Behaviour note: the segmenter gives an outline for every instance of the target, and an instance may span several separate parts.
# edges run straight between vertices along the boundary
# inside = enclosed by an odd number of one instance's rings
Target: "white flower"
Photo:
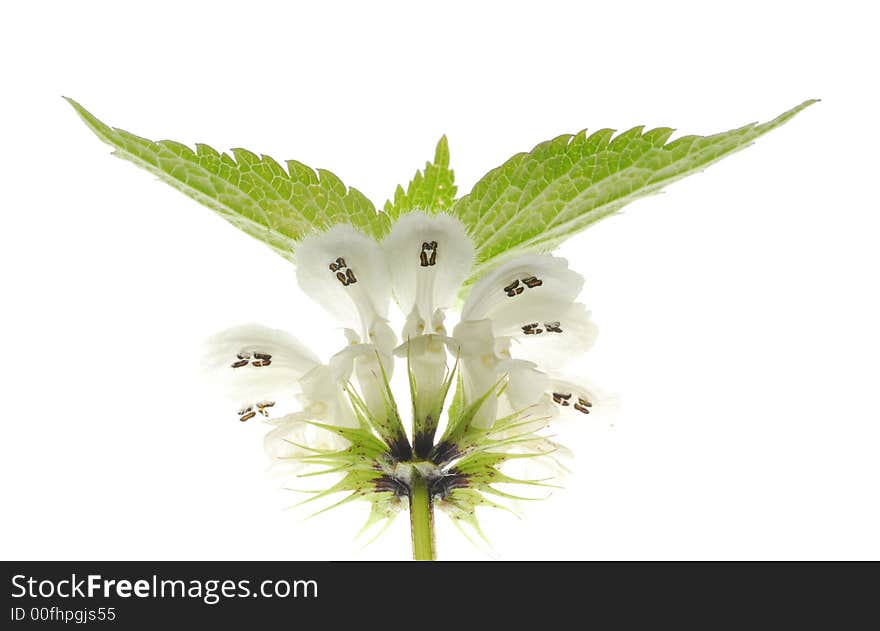
[[[322,429],[314,424],[315,421],[351,428],[359,426],[356,415],[343,389],[351,377],[355,355],[351,346],[338,353],[325,365],[317,365],[299,379],[301,410],[270,420],[275,427],[264,438],[264,447],[269,457],[273,459],[273,467],[276,472],[287,473],[298,473],[303,467],[302,458],[324,451],[344,448],[347,442],[340,436]]]
[[[404,340],[425,334],[445,334],[443,311],[453,305],[459,289],[473,268],[474,247],[462,223],[448,214],[431,215],[416,212],[405,215],[398,220],[383,245],[390,271],[391,280],[398,303],[406,318],[402,336]]]
[[[302,289],[344,325],[349,342],[354,345],[362,344],[354,365],[364,397],[372,409],[380,406],[383,401],[379,377],[383,368],[390,377],[393,370],[392,352],[397,340],[388,323],[391,285],[385,257],[379,245],[372,239],[362,234],[349,225],[339,224],[324,232],[305,239],[298,248],[296,256],[298,281]]]
[[[268,409],[278,401],[288,398],[297,392],[300,379],[320,364],[319,358],[300,342],[286,332],[255,324],[233,327],[206,340],[202,368],[238,407],[243,420],[251,419],[259,410],[268,416]]]
[[[446,346],[450,343],[444,324],[445,310],[452,306],[461,287],[473,268],[474,250],[472,243],[460,221],[446,214],[431,215],[415,211],[400,218],[383,244],[398,305],[406,318],[402,333],[403,343],[396,354],[407,359],[413,384],[413,442],[417,455],[425,457],[431,448],[445,397],[448,373]]]
[[[583,278],[568,268],[566,260],[548,255],[528,255],[511,260],[492,271],[476,283],[462,309],[462,317],[453,334],[461,348],[461,369],[466,396],[473,398],[478,396],[505,374],[509,375],[509,385],[505,392],[513,410],[520,409],[549,400],[562,409],[571,409],[586,414],[592,405],[591,396],[587,389],[564,384],[538,368],[559,369],[570,359],[588,350],[595,341],[597,330],[584,306],[575,301],[583,285]],[[495,420],[497,401],[488,401],[479,414],[478,422],[486,427]]]
[[[360,233],[350,225],[339,224],[322,233],[306,238],[299,246],[296,253],[297,279],[303,291],[341,321],[344,325],[358,333],[361,340],[367,343],[393,344],[393,333],[386,329],[390,296],[390,286],[388,270],[382,250],[374,240]]]
[[[381,244],[344,224],[304,239],[296,251],[297,279],[302,288],[344,326],[345,340],[340,351],[324,363],[287,333],[255,325],[232,329],[211,338],[205,364],[235,398],[242,421],[263,414],[274,427],[265,438],[265,449],[284,472],[298,472],[305,463],[323,465],[346,476],[325,493],[347,490],[374,503],[373,520],[393,515],[409,492],[410,479],[405,473],[416,467],[438,505],[457,520],[471,520],[474,506],[493,503],[477,493],[494,492],[490,484],[521,481],[502,474],[498,468],[509,458],[531,457],[557,473],[563,470],[556,458],[566,452],[543,431],[560,411],[588,415],[597,401],[592,389],[560,378],[556,372],[568,359],[590,348],[597,333],[586,308],[576,301],[584,280],[560,258],[535,254],[512,259],[489,272],[472,287],[450,337],[444,324],[474,266],[475,250],[462,223],[450,215],[413,212],[401,217]],[[412,400],[411,426],[406,429],[389,384],[397,359],[405,363]],[[438,437],[448,392],[457,374],[460,378],[454,409],[447,418],[445,431]],[[388,321],[392,295],[404,316],[399,341]],[[292,412],[278,402],[297,397],[299,408]]]

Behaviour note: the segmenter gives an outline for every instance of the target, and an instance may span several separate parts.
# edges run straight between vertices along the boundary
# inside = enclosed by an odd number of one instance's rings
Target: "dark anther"
[[[579,396],[578,401],[582,406],[588,407],[592,407],[593,404],[589,401]]]
[[[253,406],[248,406],[238,411],[240,412],[238,412],[239,415],[243,415],[253,410]]]
[[[258,412],[267,418],[269,414],[268,409],[275,405],[275,401],[267,401],[265,402],[257,403],[256,406]]]
[[[253,355],[254,358],[258,360],[269,360],[273,357],[271,355],[267,353],[255,352]]]
[[[241,416],[240,419],[241,422],[245,422],[249,420],[255,416],[257,412],[251,411],[250,411]]]
[[[553,392],[552,396],[555,403],[562,406],[569,406],[570,404],[571,393],[559,393]]]
[[[515,280],[504,288],[505,292],[508,297],[514,297],[524,292],[524,288],[520,286],[519,280]]]
[[[539,328],[539,323],[532,323],[530,324],[524,325],[521,327],[524,334],[529,335],[542,334],[544,329]]]
[[[271,360],[269,359],[266,359],[262,360],[256,360],[251,363],[255,367],[263,367],[271,365]]]
[[[245,360],[250,359],[251,355],[248,351],[243,351],[237,354],[237,358],[240,360]]]
[[[357,280],[351,268],[346,269],[346,278],[348,282],[347,284],[353,284],[357,282]]]
[[[590,412],[589,408],[578,403],[575,403],[574,408],[576,410],[584,414],[589,414]]]
[[[241,359],[231,364],[231,367],[235,368],[239,368],[247,365],[250,362],[246,359]]]
[[[558,333],[562,333],[563,331],[560,326],[560,321],[555,321],[557,322],[552,322],[544,323],[545,328],[547,332]]]
[[[340,271],[336,273],[336,276],[339,281],[343,286],[347,286],[349,283],[344,273]]]
[[[534,276],[532,276],[522,279],[523,283],[530,288],[534,288],[542,285],[543,281]]]
[[[420,258],[420,265],[423,267],[435,266],[436,262],[438,245],[436,241],[429,242],[423,242],[421,247]]]

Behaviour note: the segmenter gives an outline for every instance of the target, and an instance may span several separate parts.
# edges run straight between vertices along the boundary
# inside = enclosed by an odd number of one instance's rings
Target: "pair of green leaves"
[[[763,124],[754,123],[710,136],[685,136],[669,142],[673,129],[636,127],[617,135],[609,129],[560,136],[514,156],[485,175],[466,196],[458,198],[446,138],[439,139],[434,158],[405,188],[399,186],[380,212],[359,190],[345,186],[333,173],[288,159],[284,167],[273,159],[239,148],[223,154],[202,143],[193,148],[168,140],[154,142],[103,123],[75,101],[67,99],[98,137],[115,148],[115,155],[131,161],[210,208],[243,231],[265,243],[292,261],[297,242],[312,232],[345,222],[380,240],[400,215],[415,210],[450,213],[460,218],[471,234],[477,251],[477,263],[471,281],[502,259],[526,252],[547,251],[597,221],[612,214],[631,201],[659,191],[665,185],[701,169],[750,144],[756,138],[781,125],[816,101],[811,99]]]

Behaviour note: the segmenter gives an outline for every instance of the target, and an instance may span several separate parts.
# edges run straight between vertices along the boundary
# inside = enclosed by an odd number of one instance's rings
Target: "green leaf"
[[[783,124],[816,101],[809,100],[766,123],[754,123],[729,131],[709,136],[686,136],[667,143],[674,129],[659,128],[648,131],[638,126],[614,137],[614,130],[602,129],[587,136],[586,130],[573,135],[564,135],[538,145],[528,153],[517,154],[482,178],[469,194],[459,199],[452,210],[467,226],[477,248],[477,265],[471,281],[505,258],[523,253],[549,251],[572,235],[619,210],[633,200],[659,192],[662,187],[701,169],[748,145],[758,137]]]
[[[316,171],[294,160],[286,161],[286,168],[267,155],[259,156],[244,149],[232,149],[232,155],[221,153],[204,144],[195,144],[195,151],[183,144],[167,140],[154,142],[104,124],[74,100],[67,98],[69,102],[87,125],[100,139],[115,148],[114,154],[148,170],[162,180],[215,211],[222,217],[249,235],[266,243],[285,258],[292,260],[296,242],[315,230],[323,230],[336,223],[350,223],[367,234],[378,238],[385,232],[387,220],[359,190],[347,187],[331,172],[320,169]]]
[[[412,180],[407,187],[406,191],[398,185],[393,199],[385,202],[384,211],[393,222],[401,215],[414,210],[421,210],[433,213],[451,208],[454,202],[457,190],[454,180],[454,173],[449,167],[449,152],[447,139],[443,135],[437,144],[433,162],[427,162],[424,171],[417,171]]]

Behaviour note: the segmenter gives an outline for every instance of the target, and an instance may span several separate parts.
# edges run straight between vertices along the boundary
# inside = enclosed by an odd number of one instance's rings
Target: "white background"
[[[185,196],[118,159],[84,127],[60,95],[73,96],[105,121],[148,137],[249,149],[330,169],[379,204],[430,157],[439,134],[448,134],[460,193],[508,156],[553,136],[585,128],[674,125],[684,133],[710,133],[771,117],[809,97],[824,100],[745,150],[571,239],[560,251],[589,281],[583,297],[600,325],[600,341],[580,369],[622,402],[614,425],[586,419],[573,444],[576,470],[564,490],[528,509],[524,519],[486,513],[483,525],[503,559],[653,559],[880,558],[877,288],[878,254],[876,36],[867,3],[358,3],[153,3],[14,3],[0,18],[2,217],[2,404],[0,557],[11,559],[247,559],[406,558],[409,554],[405,516],[385,537],[363,551],[353,539],[367,508],[359,504],[307,522],[266,474],[260,424],[243,425],[201,385],[197,348],[203,337],[232,324],[256,321],[296,331],[325,354],[342,338],[297,288],[290,265]],[[441,520],[438,547],[443,558],[488,558]]]

